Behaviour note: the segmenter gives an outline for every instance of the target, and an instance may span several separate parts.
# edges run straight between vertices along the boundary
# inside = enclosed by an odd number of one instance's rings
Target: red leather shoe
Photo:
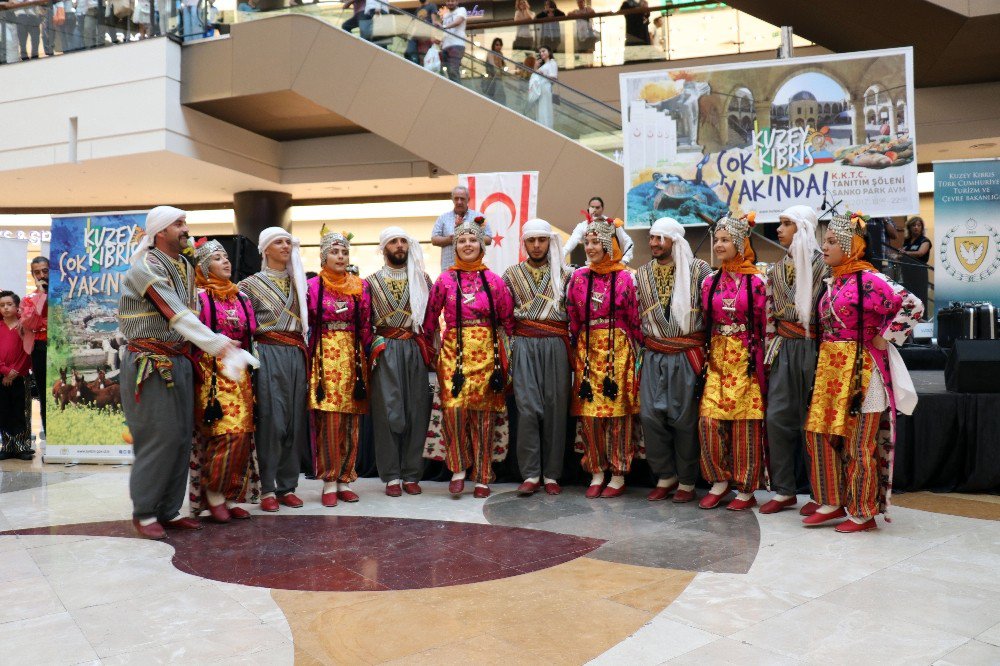
[[[360,498],[354,491],[350,490],[343,490],[341,491],[337,491],[337,496],[340,501],[351,503],[358,502]]]
[[[813,501],[809,501],[799,510],[799,514],[803,516],[810,516],[814,514],[820,505]]]
[[[301,508],[305,503],[293,493],[289,492],[279,497],[280,503],[291,508]]]
[[[422,494],[422,489],[418,482],[403,482],[403,489],[407,494],[412,495],[417,495]]]
[[[331,492],[329,493],[323,493],[321,496],[321,502],[322,506],[330,508],[337,506],[338,500],[338,492]]]
[[[230,515],[232,519],[243,520],[251,518],[251,514],[246,510],[237,506],[229,508]]]
[[[455,496],[461,495],[464,490],[464,480],[461,479],[457,480],[452,480],[449,484],[449,488],[448,486],[449,493]]]
[[[711,509],[716,507],[729,492],[728,486],[724,493],[720,494],[714,494],[710,492],[704,496],[699,503],[699,507],[703,509]]]
[[[771,499],[759,508],[759,513],[764,514],[771,514],[779,512],[786,508],[793,507],[797,503],[797,499],[794,496],[784,500]]]
[[[802,520],[802,523],[806,526],[816,526],[832,520],[846,517],[846,512],[844,508],[840,508],[830,513],[824,513],[816,512]]]
[[[585,497],[589,499],[599,498],[601,495],[604,488],[604,484],[594,484],[589,486],[585,493]]]
[[[279,512],[279,504],[278,500],[274,497],[266,497],[260,500],[260,507],[262,511],[269,512]]]
[[[155,522],[148,525],[141,525],[138,519],[133,519],[133,525],[138,534],[144,538],[156,540],[161,540],[165,538],[166,534],[163,527],[159,522]]]
[[[675,483],[666,487],[654,487],[652,491],[648,494],[647,499],[649,501],[661,501],[667,499],[673,492],[677,490],[679,483]]]
[[[166,521],[163,525],[164,528],[172,530],[193,531],[202,529],[201,523],[196,519],[188,517],[183,517],[170,521]]]
[[[557,495],[561,494],[562,490],[561,486],[555,482],[549,482],[544,484],[544,488],[545,492],[549,495]]]
[[[680,489],[676,491],[672,500],[673,503],[688,503],[697,498],[694,490],[688,490]]]
[[[477,485],[474,490],[474,498],[483,499],[488,498],[491,493],[489,487],[485,487]]]
[[[517,489],[518,495],[523,496],[530,496],[534,494],[539,488],[539,484],[536,482],[532,482],[524,481]]]
[[[400,497],[402,494],[402,489],[401,484],[396,483],[394,484],[386,484],[385,494],[390,497]]]
[[[877,529],[876,519],[873,517],[862,523],[858,523],[849,519],[837,525],[834,531],[841,533],[853,533],[867,531]]]
[[[624,485],[618,488],[612,488],[608,486],[604,488],[601,494],[601,498],[614,498],[622,496],[626,492],[626,487]]]
[[[224,502],[223,504],[213,506],[208,503],[208,508],[212,522],[223,524],[230,522],[231,518],[231,514]]]
[[[751,495],[751,498],[747,500],[741,500],[738,498],[733,499],[726,507],[728,510],[735,511],[743,511],[758,505],[755,497]]]

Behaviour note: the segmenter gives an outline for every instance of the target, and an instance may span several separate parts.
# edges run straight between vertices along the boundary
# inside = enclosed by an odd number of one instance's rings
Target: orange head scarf
[[[238,287],[229,278],[223,278],[213,275],[209,269],[211,258],[216,252],[225,252],[224,247],[215,239],[201,238],[195,244],[195,256],[196,262],[195,277],[196,285],[205,291],[216,300],[232,300],[237,297]]]
[[[455,262],[450,268],[451,270],[470,271],[483,271],[487,269],[486,265],[482,262],[485,256],[485,241],[486,237],[485,230],[485,219],[477,216],[474,220],[465,222],[455,230],[454,235],[453,245],[455,249]],[[478,257],[472,261],[466,261],[461,259],[458,254],[457,250],[458,238],[465,235],[470,235],[476,238],[480,245],[480,252]]]
[[[606,274],[611,272],[625,270],[625,266],[621,261],[624,254],[618,238],[618,231],[625,223],[620,219],[609,220],[604,218],[592,221],[586,229],[584,237],[595,236],[602,243],[605,253],[602,259],[597,262],[591,262],[588,267],[597,274]],[[591,219],[589,213],[585,212],[587,218]]]
[[[832,273],[835,278],[865,270],[876,270],[872,264],[862,259],[867,246],[865,238],[866,230],[866,219],[860,212],[854,213],[849,212],[845,215],[838,215],[834,217],[828,226],[828,231],[833,231],[842,250],[847,255],[845,260],[839,265],[832,268]]]
[[[734,257],[723,262],[721,269],[728,272],[751,275],[762,273],[756,265],[756,256],[751,244],[752,229],[755,225],[755,213],[751,212],[738,218],[726,215],[717,222],[713,235],[719,230],[726,230],[731,236],[737,251]]]
[[[360,278],[349,272],[338,274],[329,268],[324,266],[320,274],[322,280],[326,291],[339,293],[348,296],[360,296],[362,292],[362,282]]]

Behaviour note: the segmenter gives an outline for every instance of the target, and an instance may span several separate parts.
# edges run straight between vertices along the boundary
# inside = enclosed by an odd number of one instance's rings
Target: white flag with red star
[[[463,174],[458,177],[459,184],[469,188],[469,208],[483,213],[492,231],[493,243],[487,247],[485,262],[492,271],[501,274],[510,266],[523,260],[520,240],[522,224],[536,216],[537,204],[538,172],[507,172],[503,173]]]

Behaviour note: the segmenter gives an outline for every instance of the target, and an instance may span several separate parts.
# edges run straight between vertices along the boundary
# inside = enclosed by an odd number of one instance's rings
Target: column
[[[256,244],[261,231],[267,227],[278,226],[290,231],[291,224],[290,209],[292,202],[292,196],[286,192],[266,191],[246,191],[233,194],[236,233],[246,237]]]

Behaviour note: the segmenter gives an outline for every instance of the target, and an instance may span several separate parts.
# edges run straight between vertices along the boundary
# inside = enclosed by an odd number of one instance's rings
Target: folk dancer
[[[186,489],[194,426],[194,376],[190,358],[192,344],[213,357],[220,358],[230,373],[238,376],[245,368],[248,360],[235,341],[210,329],[199,320],[193,268],[180,252],[191,245],[184,210],[162,205],[147,213],[144,236],[139,241],[122,283],[117,319],[120,330],[128,342],[121,367],[121,403],[133,443],[134,457],[129,484],[133,508],[133,523],[140,536],[159,540],[165,537],[164,529],[194,530],[202,528],[198,520],[180,515]]]
[[[27,461],[33,460],[34,451],[31,446],[31,401],[28,379],[32,358],[25,352],[18,312],[22,300],[14,291],[0,291],[0,318],[4,319],[0,325],[0,460],[14,458]],[[41,396],[44,402],[45,396],[44,389]]]
[[[307,301],[309,310],[310,340],[309,405],[312,424],[312,447],[316,478],[323,481],[321,504],[332,508],[340,501],[357,502],[360,497],[348,485],[357,479],[356,465],[361,419],[368,409],[368,377],[367,350],[372,342],[369,293],[364,281],[348,271],[351,233],[328,232],[322,235],[320,247],[321,273],[308,281]]]
[[[713,251],[723,265],[702,285],[702,305],[706,322],[708,361],[704,372],[699,425],[702,475],[712,484],[710,491],[698,504],[703,509],[714,509],[734,486],[738,494],[726,507],[732,511],[745,510],[757,505],[753,492],[761,487],[763,479],[763,425],[766,391],[766,380],[763,363],[763,344],[766,322],[766,287],[764,277],[755,265],[755,255],[750,238],[755,216],[751,213],[738,218],[724,216],[715,225]]]
[[[804,429],[809,399],[815,376],[816,354],[816,322],[812,320],[816,302],[824,286],[823,279],[829,273],[816,240],[817,214],[811,206],[797,205],[784,210],[779,216],[778,239],[788,254],[767,268],[767,337],[764,363],[769,372],[766,420],[768,443],[770,484],[776,495],[760,507],[759,512],[765,514],[776,513],[797,503],[797,471],[805,457]]]
[[[193,518],[206,508],[214,522],[227,523],[232,519],[249,519],[251,513],[236,505],[251,500],[251,486],[254,481],[259,489],[259,478],[254,450],[254,389],[251,372],[245,371],[234,381],[223,373],[223,359],[198,351],[194,356],[195,368],[195,435],[192,456],[192,472],[189,482],[189,506]],[[256,322],[250,301],[231,280],[232,268],[227,252],[217,240],[201,239],[196,245],[195,279],[199,289],[200,321],[211,329],[237,342],[243,350],[250,352]]]
[[[574,384],[571,396],[571,413],[580,418],[584,452],[581,464],[593,476],[585,494],[587,498],[616,498],[625,492],[625,479],[636,451],[633,439],[633,417],[639,412],[636,349],[642,339],[637,307],[635,282],[621,262],[622,254],[616,233],[622,222],[598,218],[588,225],[584,239],[589,265],[574,272],[568,287],[567,300],[570,334],[575,350],[573,362]],[[610,470],[611,480],[606,480],[605,473]]]
[[[652,260],[638,269],[636,275],[638,306],[645,346],[640,381],[640,413],[646,448],[646,459],[658,482],[647,498],[650,502],[664,500],[672,494],[675,504],[695,500],[695,484],[699,474],[698,403],[690,389],[696,384],[704,365],[705,332],[701,306],[702,283],[713,272],[708,263],[694,257],[683,226],[672,218],[659,218],[650,228],[649,243]]]
[[[512,343],[512,369],[513,387],[518,416],[517,435],[517,456],[523,482],[517,490],[520,495],[528,497],[537,491],[544,479],[544,490],[552,496],[562,492],[558,480],[562,474],[570,387],[568,319],[565,307],[565,291],[570,275],[563,269],[560,237],[545,220],[532,219],[522,226],[522,245],[528,259],[506,269],[503,278],[514,301],[514,335]]]
[[[385,229],[380,234],[379,247],[384,257],[385,265],[365,280],[371,301],[371,318],[376,333],[372,347],[371,406],[376,463],[381,480],[386,484],[386,496],[399,497],[404,491],[411,495],[421,494],[420,480],[424,470],[423,451],[432,404],[428,370],[433,364],[434,348],[422,327],[432,284],[425,271],[424,256],[418,241],[401,228],[393,226]]]
[[[254,340],[261,366],[257,379],[257,401],[258,419],[255,441],[261,476],[261,510],[275,513],[281,504],[295,509],[304,505],[295,494],[300,472],[300,453],[308,447],[308,433],[306,347],[307,326],[306,279],[301,258],[299,240],[280,227],[268,227],[259,236],[258,249],[263,258],[263,270],[239,282],[240,292],[249,297],[257,320],[257,327]]]
[[[818,321],[822,330],[814,388],[806,425],[812,490],[819,507],[802,521],[807,526],[819,525],[847,516],[835,529],[846,534],[876,529],[875,515],[887,512],[891,487],[896,409],[910,415],[917,401],[907,370],[893,344],[901,345],[923,313],[923,303],[862,260],[866,246],[864,217],[859,214],[836,215],[828,226],[822,248],[825,262],[833,271],[819,305]]]
[[[474,497],[485,498],[490,494],[489,484],[494,478],[492,468],[493,434],[497,415],[506,411],[505,393],[509,383],[509,337],[513,328],[513,301],[502,278],[485,267],[483,260],[486,244],[485,219],[478,217],[456,227],[454,234],[455,264],[439,276],[432,289],[424,322],[425,334],[432,334],[438,329],[438,317],[444,312],[445,328],[437,363],[437,375],[440,383],[446,465],[453,475],[448,490],[454,497],[462,494],[467,473],[475,484]]]

